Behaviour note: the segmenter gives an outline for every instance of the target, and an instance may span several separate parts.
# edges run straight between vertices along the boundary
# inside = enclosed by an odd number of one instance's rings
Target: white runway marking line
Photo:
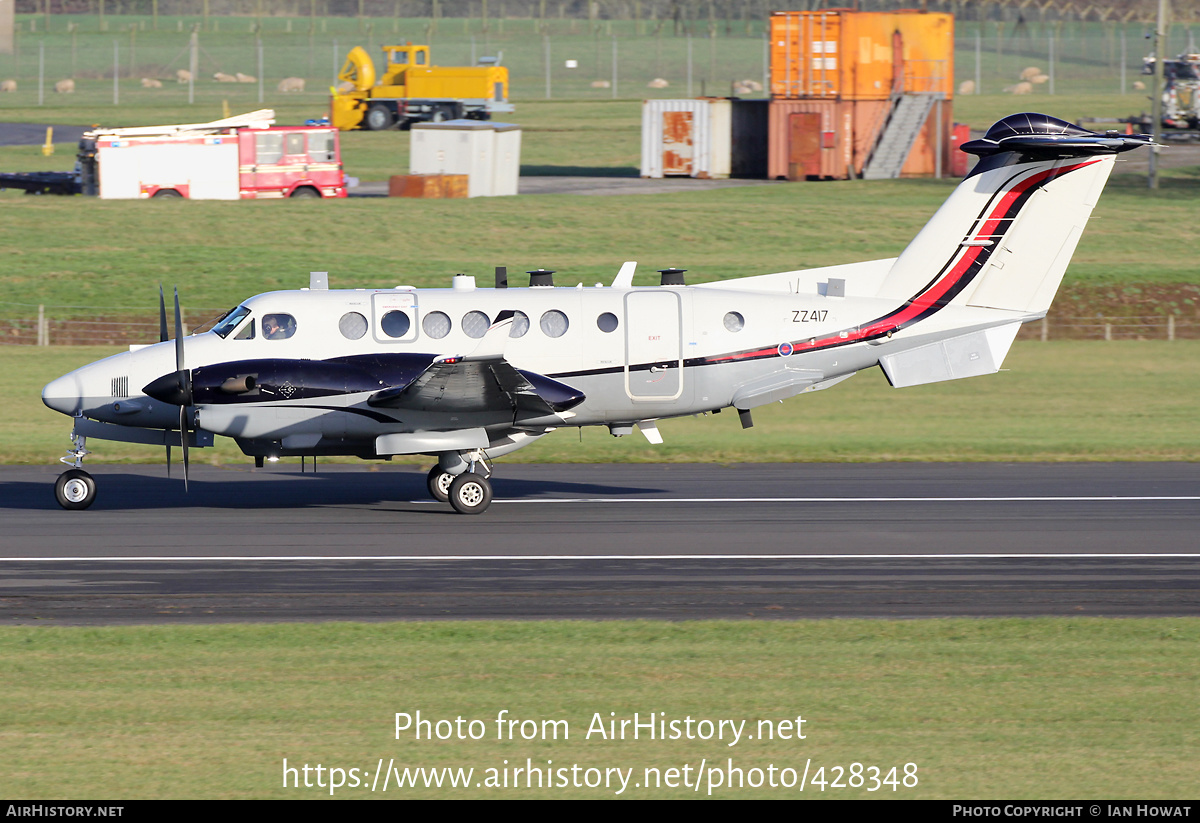
[[[984,559],[1200,559],[1200,553],[1094,553],[1082,554],[1060,553],[991,553],[987,554],[688,554],[644,555],[489,555],[364,555],[212,556],[130,556],[88,557],[84,556],[0,558],[0,563],[39,562],[194,562],[203,561],[244,562],[267,561],[451,561],[455,562],[561,560],[868,560],[950,560],[954,561]]]
[[[650,497],[628,498],[591,497],[571,498],[553,498],[493,499],[492,504],[596,503],[844,503],[886,503],[963,502],[968,503],[991,502],[1177,502],[1200,501],[1200,496],[1002,496],[998,497],[717,497],[695,498],[658,498]],[[421,499],[407,502],[418,504],[428,504],[441,505],[438,501]]]

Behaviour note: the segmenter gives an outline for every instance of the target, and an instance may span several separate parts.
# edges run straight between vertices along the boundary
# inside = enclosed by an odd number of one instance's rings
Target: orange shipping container
[[[854,102],[831,100],[777,100],[770,103],[768,177],[772,179],[843,179],[861,174],[862,166],[886,115],[887,101]]]
[[[806,12],[775,12],[770,19],[770,65],[772,98],[792,99],[886,100],[894,93],[940,93],[951,99],[953,92],[953,15],[908,10],[892,12],[861,12],[846,10]]]
[[[769,179],[845,179],[860,176],[886,122],[889,109],[889,101],[789,100],[775,99],[770,103],[768,174]],[[951,151],[951,100],[936,103],[914,143],[900,173],[903,177],[934,176],[940,169],[944,175],[950,169]],[[939,124],[942,132],[940,168],[937,153]]]

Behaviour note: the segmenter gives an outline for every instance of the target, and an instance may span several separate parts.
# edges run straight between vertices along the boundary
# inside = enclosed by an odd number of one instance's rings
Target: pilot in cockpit
[[[267,339],[276,340],[291,338],[295,331],[295,321],[289,314],[268,314],[263,317],[262,323],[264,335]]]

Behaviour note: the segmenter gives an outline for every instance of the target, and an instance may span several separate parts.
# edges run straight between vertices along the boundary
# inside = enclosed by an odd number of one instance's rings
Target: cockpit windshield
[[[238,306],[225,315],[211,330],[222,338],[226,338],[241,322],[246,316],[250,314],[250,309],[244,306]]]

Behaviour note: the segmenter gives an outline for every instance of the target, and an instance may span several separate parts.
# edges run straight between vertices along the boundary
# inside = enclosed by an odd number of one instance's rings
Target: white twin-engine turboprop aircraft
[[[1019,113],[997,122],[984,137],[961,146],[981,161],[898,258],[685,286],[681,270],[663,269],[660,287],[632,287],[633,263],[623,265],[610,287],[554,288],[550,272],[532,271],[529,288],[509,288],[500,268],[494,289],[477,288],[473,277],[455,276],[452,289],[328,290],[323,273],[315,273],[308,289],[260,294],[240,304],[204,333],[180,337],[178,292],[175,298],[175,341],[168,342],[166,311],[161,301],[161,342],[101,360],[53,381],[42,391],[45,404],[74,418],[73,447],[62,461],[74,466],[56,482],[56,496],[64,508],[85,509],[95,498],[95,482],[81,467],[88,438],[166,445],[182,445],[186,479],[188,447],[211,446],[214,434],[232,437],[254,461],[283,456],[351,455],[370,459],[418,453],[438,457],[427,482],[432,495],[463,513],[482,513],[491,502],[490,459],[514,451],[563,426],[606,426],[618,437],[637,427],[652,443],[662,442],[655,420],[733,407],[748,428],[753,407],[832,386],[864,369],[879,365],[896,388],[997,372],[1021,324],[1044,317],[1118,153],[1148,144],[1149,137],[1094,133],[1044,115]]]

